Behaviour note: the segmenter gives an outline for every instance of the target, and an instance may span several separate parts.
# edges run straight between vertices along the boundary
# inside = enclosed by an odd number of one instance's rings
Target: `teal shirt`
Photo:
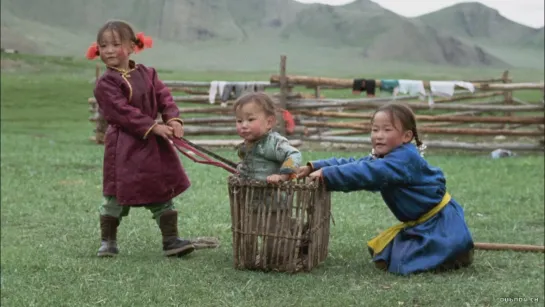
[[[297,169],[302,164],[302,156],[299,150],[290,145],[287,139],[276,132],[269,132],[263,138],[251,145],[243,143],[238,146],[238,155],[242,160],[238,167],[240,178],[244,180],[250,180],[265,181],[268,176],[276,174],[289,174],[294,176]],[[261,190],[255,190],[249,205],[255,210],[262,205],[269,207],[275,211],[281,209],[287,209],[288,205],[286,192],[282,191],[279,196],[280,200],[276,199],[270,195],[264,195]]]
[[[384,80],[381,80],[381,85],[380,87],[381,91],[384,91],[392,93],[393,92],[395,88],[399,86],[399,84],[398,80],[388,79]]]
[[[275,174],[294,174],[302,162],[302,156],[299,150],[289,144],[288,140],[276,132],[269,132],[261,139],[252,145],[240,144],[238,147],[238,155],[242,160],[238,168],[241,178],[247,180],[252,179],[254,180],[265,181],[268,176]]]

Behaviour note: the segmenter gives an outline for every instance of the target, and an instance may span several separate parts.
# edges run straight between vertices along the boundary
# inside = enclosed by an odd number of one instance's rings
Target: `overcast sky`
[[[500,14],[507,18],[522,24],[537,28],[544,26],[544,0],[482,0],[474,1],[440,0],[371,0],[377,4],[400,15],[408,17],[413,17],[428,13],[457,3],[466,2],[479,2],[485,5],[498,10]],[[321,3],[333,5],[341,5],[355,1],[353,0],[295,0],[304,3]]]

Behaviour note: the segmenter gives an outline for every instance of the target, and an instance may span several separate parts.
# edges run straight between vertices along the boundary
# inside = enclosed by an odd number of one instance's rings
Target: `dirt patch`
[[[85,183],[85,181],[79,179],[77,180],[63,180],[58,182],[58,184],[66,186],[81,185]]]
[[[1,59],[0,61],[1,65],[1,69],[3,72],[12,71],[10,72],[19,71],[35,71],[36,69],[32,66],[24,61],[12,59]]]

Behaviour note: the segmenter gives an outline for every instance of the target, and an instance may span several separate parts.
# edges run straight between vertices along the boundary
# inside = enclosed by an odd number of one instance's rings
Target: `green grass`
[[[473,267],[450,273],[401,277],[377,271],[371,262],[364,243],[378,232],[396,222],[378,195],[364,192],[333,195],[333,213],[336,223],[331,229],[331,241],[328,260],[312,272],[293,275],[233,270],[229,206],[225,171],[180,158],[194,185],[175,201],[182,216],[179,223],[182,236],[218,236],[222,243],[218,249],[197,251],[185,260],[162,257],[160,231],[145,209],[134,209],[119,228],[120,256],[116,259],[97,259],[95,255],[99,242],[98,208],[101,203],[101,173],[103,148],[88,141],[93,127],[86,119],[89,115],[85,100],[92,94],[92,66],[67,67],[55,64],[49,68],[52,73],[2,73],[1,122],[1,233],[1,293],[3,306],[320,306],[502,306],[501,297],[539,298],[541,304],[544,300],[544,257],[537,253],[495,252],[477,251]],[[429,153],[427,159],[446,173],[449,191],[463,206],[469,226],[476,242],[535,244],[544,245],[544,162],[542,156],[523,155],[515,158],[491,160],[487,153],[455,155]],[[303,151],[304,159],[309,160],[350,154],[341,152],[323,152]],[[189,79],[214,79],[215,75],[185,75]],[[235,160],[235,152],[219,149],[219,154]],[[245,74],[236,74],[231,79],[245,78]]]

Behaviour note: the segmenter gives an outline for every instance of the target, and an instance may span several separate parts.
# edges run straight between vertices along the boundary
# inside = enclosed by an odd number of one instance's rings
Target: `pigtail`
[[[416,126],[415,126],[412,131],[414,136],[414,139],[421,156],[424,157],[424,152],[427,147],[426,146],[419,138]]]
[[[86,53],[86,58],[90,60],[92,60],[99,56],[100,55],[98,47],[98,45],[95,41],[88,49]]]
[[[138,49],[142,49],[144,48],[144,44],[143,41],[142,41],[138,38],[134,38],[133,41]]]
[[[136,54],[144,49],[151,48],[153,44],[153,39],[149,36],[145,36],[146,35],[142,32],[138,32],[133,39],[133,43],[134,42],[136,46],[135,50]]]

